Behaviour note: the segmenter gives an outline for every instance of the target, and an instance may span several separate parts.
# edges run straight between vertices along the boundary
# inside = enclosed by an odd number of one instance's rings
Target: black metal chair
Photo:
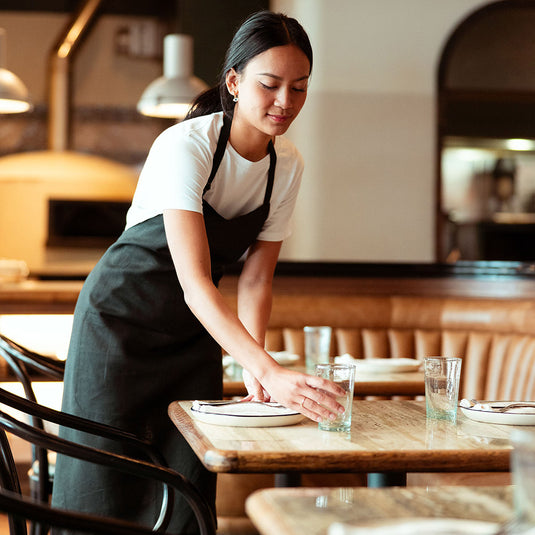
[[[62,514],[45,504],[34,504],[26,508],[27,502],[21,496],[20,483],[7,437],[6,431],[43,448],[80,459],[116,469],[122,472],[162,483],[162,488],[160,513],[151,531],[163,531],[167,528],[172,512],[172,491],[176,490],[182,494],[192,509],[199,525],[201,535],[215,535],[216,531],[214,515],[210,507],[191,482],[175,471],[161,465],[162,461],[149,444],[130,434],[117,429],[60,412],[37,404],[0,388],[0,403],[30,416],[61,425],[92,433],[97,429],[100,436],[126,441],[141,448],[154,462],[145,461],[115,454],[87,446],[73,443],[23,422],[0,410],[0,482],[2,489],[0,493],[0,508],[8,513],[11,535],[26,535],[26,523],[20,519],[22,510],[24,518],[30,518],[46,532],[48,524],[83,531],[93,531],[115,533],[147,533],[143,528],[131,529],[130,524],[119,521],[109,523],[92,515],[85,515],[76,513]]]
[[[39,354],[24,347],[5,336],[0,333],[0,350],[2,355],[25,388],[31,391],[31,381],[28,382],[32,371],[47,378],[55,380],[62,380],[64,375],[65,361]],[[20,375],[16,372],[21,369],[24,373]]]
[[[165,460],[149,441],[141,440],[136,436],[118,429],[89,420],[69,415],[38,405],[33,387],[33,380],[63,380],[65,362],[58,359],[39,354],[24,347],[0,333],[0,355],[8,365],[15,376],[22,385],[26,399],[34,404],[29,413],[33,427],[44,432],[45,428],[43,420],[55,423],[64,422],[62,424],[84,432],[125,443],[136,448],[139,452],[135,459],[148,460],[158,466],[167,467]],[[32,465],[28,473],[31,495],[34,499],[48,504],[52,491],[54,470],[54,466],[49,468],[48,449],[39,445],[32,444]],[[172,490],[164,486],[162,500],[162,514],[172,496]],[[0,394],[0,402],[11,397],[12,402],[17,397],[19,403],[24,400],[4,390]],[[40,526],[32,524],[32,535],[42,535],[43,531]],[[162,524],[168,519],[162,519]]]
[[[59,381],[63,380],[65,365],[64,361],[43,355],[26,348],[0,333],[0,355],[22,386],[26,400],[37,402],[36,396],[32,384],[34,379]],[[28,473],[31,496],[47,504],[52,491],[54,467],[49,467],[47,450],[39,447],[32,446],[32,463]],[[36,428],[44,430],[44,424],[41,418],[33,417],[32,422]]]

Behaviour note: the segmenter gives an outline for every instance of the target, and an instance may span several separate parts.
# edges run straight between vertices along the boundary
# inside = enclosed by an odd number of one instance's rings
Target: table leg
[[[289,473],[275,473],[275,487],[297,487],[301,486],[301,474],[297,472],[293,472]]]
[[[370,488],[376,488],[396,486],[406,486],[407,476],[406,472],[395,472],[391,473],[367,473],[367,486]]]

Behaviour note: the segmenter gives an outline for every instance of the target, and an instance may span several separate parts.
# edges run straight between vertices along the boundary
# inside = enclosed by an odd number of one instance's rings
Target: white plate
[[[215,406],[203,406],[198,409],[192,406],[191,411],[193,417],[203,422],[216,425],[242,427],[269,427],[293,425],[302,421],[305,417],[301,414],[273,403],[257,403],[241,402],[227,405]]]
[[[409,358],[382,358],[356,359],[352,358],[350,363],[355,365],[357,373],[359,372],[366,373],[388,373],[411,372],[417,371],[420,367],[422,363],[417,360]],[[346,363],[350,361],[343,355],[342,357],[336,357],[334,362]]]
[[[459,406],[464,415],[473,420],[486,423],[512,425],[527,425],[531,426],[535,425],[535,409],[512,409],[506,413],[501,413],[490,410],[483,410],[479,408],[470,408]],[[489,404],[503,406],[512,403],[516,403],[513,401],[480,401],[481,404]]]
[[[428,535],[490,535],[495,533],[498,527],[497,523],[462,519],[434,518],[409,518],[405,519],[383,520],[374,521],[359,525],[350,525],[337,522],[331,525],[327,535],[413,535],[416,533],[422,533]]]

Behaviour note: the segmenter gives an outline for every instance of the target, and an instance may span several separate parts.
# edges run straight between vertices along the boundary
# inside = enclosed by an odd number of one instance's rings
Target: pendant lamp
[[[158,78],[148,85],[137,105],[137,110],[144,115],[157,117],[183,119],[196,96],[209,87],[204,82],[193,75],[193,40],[191,36],[182,34],[170,34],[164,37],[163,66],[163,76]]]
[[[23,82],[12,72],[5,68],[7,59],[6,48],[6,31],[0,28],[0,113],[19,113],[29,111],[33,107],[30,101],[29,93]]]

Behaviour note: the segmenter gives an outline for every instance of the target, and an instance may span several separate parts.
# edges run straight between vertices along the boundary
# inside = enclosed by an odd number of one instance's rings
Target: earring
[[[238,96],[236,95],[234,95],[233,100],[234,103],[237,103],[238,101]]]

